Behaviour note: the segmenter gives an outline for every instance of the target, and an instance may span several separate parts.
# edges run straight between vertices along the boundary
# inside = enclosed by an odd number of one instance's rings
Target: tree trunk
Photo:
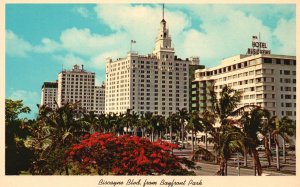
[[[277,171],[280,171],[280,164],[279,151],[279,147],[277,139],[275,140],[276,146],[276,161]]]
[[[282,144],[283,152],[283,162],[286,163],[286,159],[285,150],[285,139],[283,137],[283,146]]]
[[[205,149],[208,150],[207,136],[207,132],[205,132]]]
[[[192,130],[192,162],[194,159],[194,130]]]
[[[182,121],[182,142],[183,148],[185,148],[184,145],[184,125]]]
[[[225,173],[224,171],[226,177],[227,175],[227,171],[228,167],[226,166],[228,166],[227,161],[227,159],[225,159]]]
[[[247,151],[248,150],[244,149],[244,166],[247,167]]]
[[[154,131],[152,129],[151,136],[151,142],[154,142]]]
[[[267,159],[268,163],[268,167],[272,166],[271,165],[272,154],[269,148],[270,146],[270,141],[268,140],[271,140],[266,137],[264,137],[264,142],[265,152]]]
[[[269,133],[269,150],[271,150],[271,133]]]
[[[221,176],[225,176],[225,162],[224,158],[220,158],[220,161],[219,166],[220,164],[219,175]]]
[[[262,168],[260,162],[258,153],[256,149],[257,148],[253,148],[252,150],[253,154],[253,159],[254,163],[253,163],[255,167],[255,175],[257,170],[257,175],[260,176],[262,175]]]
[[[66,175],[69,175],[68,167],[66,165],[65,168]]]
[[[172,143],[172,138],[173,134],[172,130],[172,126],[170,126],[170,143]]]

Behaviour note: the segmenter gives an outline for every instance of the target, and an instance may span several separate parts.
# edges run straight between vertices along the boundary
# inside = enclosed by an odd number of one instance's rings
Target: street
[[[270,167],[268,167],[268,163],[263,151],[259,151],[259,155],[261,164],[263,169],[263,176],[281,176],[296,175],[296,159],[294,151],[289,151],[286,157],[286,163],[283,163],[283,159],[281,155],[280,160],[280,171],[277,171],[276,166],[276,156],[273,156],[273,160]],[[219,165],[211,162],[201,161],[201,160],[196,162],[196,166],[201,168],[194,170],[196,175],[205,176],[214,176],[219,169]],[[247,167],[244,167],[243,162],[244,161],[242,156],[239,157],[240,163],[240,176],[254,176],[252,157],[248,155],[247,160]],[[233,158],[228,161],[228,166],[227,170],[228,176],[238,176],[239,171],[237,166],[238,166],[235,158]],[[174,149],[173,152],[175,156],[181,157],[185,157],[191,160],[192,151],[190,147],[180,150],[178,149]]]

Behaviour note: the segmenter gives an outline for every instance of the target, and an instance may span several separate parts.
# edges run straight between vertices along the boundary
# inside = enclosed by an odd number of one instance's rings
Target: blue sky
[[[32,118],[36,116],[37,110],[36,104],[40,103],[40,90],[44,81],[55,81],[59,72],[62,68],[69,69],[75,64],[84,64],[86,70],[95,72],[98,85],[105,79],[105,60],[108,56],[113,58],[124,57],[130,49],[130,39],[138,41],[132,48],[142,55],[151,53],[154,47],[154,41],[159,27],[159,23],[162,18],[161,4],[50,4],[6,4],[6,86],[5,90],[6,98],[21,99],[33,110],[27,117]],[[230,5],[198,4],[165,4],[165,19],[169,27],[176,53],[180,58],[187,58],[191,56],[200,56],[200,63],[210,67],[219,64],[222,59],[239,54],[244,54],[251,43],[251,37],[260,33],[262,41],[266,42],[269,49],[275,54],[296,55],[295,41],[296,37],[295,5],[289,4]]]

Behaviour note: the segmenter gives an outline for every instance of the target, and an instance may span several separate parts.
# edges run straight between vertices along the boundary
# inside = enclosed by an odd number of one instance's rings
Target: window
[[[290,65],[290,60],[286,59],[284,61],[284,65]]]
[[[271,64],[272,63],[272,59],[270,58],[263,58],[263,63],[267,63]]]

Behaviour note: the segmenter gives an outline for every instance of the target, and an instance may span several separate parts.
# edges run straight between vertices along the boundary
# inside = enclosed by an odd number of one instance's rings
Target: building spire
[[[162,17],[163,20],[164,18],[164,2],[163,4]]]

